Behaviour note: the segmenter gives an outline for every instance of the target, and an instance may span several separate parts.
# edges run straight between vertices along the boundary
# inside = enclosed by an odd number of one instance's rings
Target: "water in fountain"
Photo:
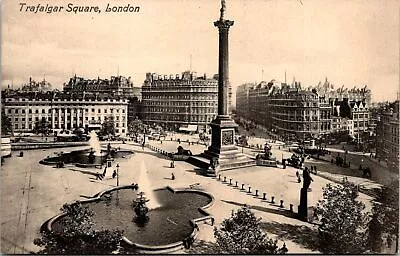
[[[101,146],[97,135],[95,131],[91,131],[90,134],[90,138],[89,143],[94,152],[94,155],[97,156],[101,156]]]
[[[151,187],[151,184],[149,179],[147,170],[143,161],[142,159],[140,166],[140,168],[139,183],[138,181],[139,186],[139,190],[144,193],[146,198],[150,200],[147,202],[147,206],[150,210],[153,209],[157,208],[161,206],[156,197],[154,192]]]

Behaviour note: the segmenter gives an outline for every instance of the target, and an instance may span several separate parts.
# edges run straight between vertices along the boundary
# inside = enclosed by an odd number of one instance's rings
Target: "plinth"
[[[300,204],[298,207],[298,216],[300,220],[307,221],[308,219],[307,201],[307,188],[301,188],[300,193]]]

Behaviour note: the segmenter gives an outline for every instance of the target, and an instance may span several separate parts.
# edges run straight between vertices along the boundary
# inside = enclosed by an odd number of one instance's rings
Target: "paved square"
[[[148,172],[153,188],[164,187],[168,185],[177,188],[187,188],[191,185],[199,183],[195,188],[204,190],[212,194],[216,200],[215,204],[207,210],[215,216],[217,226],[235,210],[244,204],[250,205],[257,216],[261,217],[267,231],[273,236],[278,235],[286,228],[288,232],[295,230],[312,230],[316,228],[311,224],[300,221],[287,215],[289,204],[293,204],[294,211],[297,211],[301,183],[297,183],[295,169],[290,167],[286,169],[262,167],[255,166],[250,168],[227,171],[221,173],[221,179],[202,176],[197,168],[185,162],[177,161],[174,169],[169,167],[170,160],[147,148],[143,149],[139,144],[119,144],[121,148],[131,149],[136,153],[129,158],[119,160],[120,170],[120,186],[138,182],[140,163],[144,163]],[[61,169],[39,164],[40,160],[57,152],[66,152],[86,147],[70,148],[24,151],[24,157],[14,157],[6,159],[1,171],[1,225],[2,253],[28,253],[38,249],[33,243],[34,238],[38,237],[40,226],[49,218],[59,213],[59,209],[64,203],[68,203],[85,198],[116,184],[116,180],[111,178],[111,174],[117,162],[109,169],[105,179],[101,181],[95,179],[90,173],[102,172],[101,168],[85,170],[72,166],[67,166]],[[311,185],[312,191],[308,193],[309,199],[309,206],[313,206],[322,196],[322,189],[329,181],[323,178],[312,175],[314,181]],[[310,253],[316,250],[290,236],[286,236],[285,240],[290,253]],[[199,226],[201,231],[198,239],[206,241],[213,241],[213,227],[207,224]],[[162,143],[154,141],[150,144],[176,149],[178,143],[165,141]],[[203,150],[205,145],[189,145],[195,152]],[[360,198],[367,203],[371,198],[361,193]],[[284,200],[284,211],[279,206],[280,199]],[[275,196],[275,204],[270,204],[271,196]],[[267,193],[267,202],[262,199],[263,193]],[[171,180],[171,172],[176,176],[176,180]],[[253,196],[257,188],[259,197]],[[247,193],[249,185],[253,193]],[[244,183],[245,191],[239,189]],[[248,154],[255,153],[246,148]],[[232,185],[229,185],[229,179],[232,179]],[[238,180],[238,189],[234,186]],[[225,176],[228,182],[222,181]]]

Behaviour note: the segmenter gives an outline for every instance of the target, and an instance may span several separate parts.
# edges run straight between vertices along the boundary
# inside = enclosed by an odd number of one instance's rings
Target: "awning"
[[[179,131],[196,132],[197,130],[197,125],[189,125],[186,127],[181,127],[180,126]]]

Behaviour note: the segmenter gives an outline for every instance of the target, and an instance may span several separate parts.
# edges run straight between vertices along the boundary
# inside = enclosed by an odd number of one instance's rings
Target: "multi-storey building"
[[[376,129],[377,140],[376,147],[376,154],[377,158],[381,159],[387,162],[390,169],[397,172],[399,169],[399,163],[400,159],[399,150],[399,128],[400,122],[399,105],[399,101],[390,104],[380,113],[379,118]]]
[[[332,133],[345,132],[347,133],[354,138],[354,124],[352,119],[346,117],[334,116],[332,114],[331,119],[332,117],[331,130]]]
[[[112,116],[114,120],[116,135],[126,136],[127,132],[127,114],[128,100],[120,97],[113,97],[109,95],[82,94],[78,95],[74,94],[63,93],[56,91],[47,91],[49,92],[23,93],[19,92],[2,94],[2,106],[11,122],[14,133],[31,132],[39,122],[45,121],[53,131],[66,129],[71,130],[77,128],[84,128],[89,129],[93,126],[98,126],[102,124],[105,119]]]
[[[349,134],[359,142],[361,142],[362,135],[365,133],[370,132],[369,127],[370,127],[369,123],[370,117],[369,108],[365,100],[359,101],[349,101],[346,97],[342,100],[336,99],[330,99],[330,103],[332,108],[332,116],[335,120],[340,119],[339,123],[332,124],[332,132],[337,131],[338,125],[339,125],[341,129],[347,126]]]
[[[70,79],[68,83],[64,84],[63,91],[67,93],[81,94],[88,93],[93,93],[106,94],[125,98],[129,100],[128,111],[128,117],[129,121],[133,120],[139,117],[140,113],[139,113],[141,105],[141,87],[134,87],[133,82],[131,82],[131,77],[127,78],[123,76],[113,76],[109,79],[85,79],[81,77],[77,77],[76,75]]]
[[[371,91],[366,85],[362,88],[353,87],[352,89],[344,88],[344,85],[336,90],[334,89],[334,85],[329,82],[327,78],[326,78],[324,83],[319,82],[317,86],[315,88],[319,94],[319,95],[324,96],[328,99],[337,99],[340,101],[346,99],[351,102],[352,101],[356,102],[359,101],[364,101],[369,107],[371,104]]]
[[[125,96],[127,98],[135,96],[135,92],[133,84],[131,81],[131,77],[126,78],[122,76],[113,76],[109,79],[99,79],[101,78],[93,79],[85,79],[81,77],[77,77],[76,75],[70,79],[68,83],[64,84],[63,91],[69,93],[80,93],[84,92],[95,93],[99,93]]]
[[[272,131],[286,138],[298,138],[300,139],[315,138],[330,132],[331,119],[330,118],[331,107],[325,97],[320,97],[315,90],[311,91],[301,89],[300,83],[295,82],[292,86],[272,80],[270,83],[262,82],[258,85],[246,84],[239,87],[237,93],[237,111],[238,115],[251,120],[268,128]]]
[[[142,117],[144,122],[148,124],[156,124],[160,125],[166,129],[173,130],[177,130],[181,127],[196,126],[198,131],[209,129],[206,126],[217,116],[218,92],[218,81],[215,76],[212,78],[207,78],[206,75],[202,76],[198,76],[193,72],[186,71],[179,75],[162,77],[154,73],[146,73],[146,79],[142,88]]]
[[[319,83],[317,87],[310,87],[306,90],[302,89],[300,83],[294,81],[292,85],[290,85],[272,80],[270,83],[262,82],[258,85],[254,84],[246,84],[239,86],[236,94],[237,102],[236,112],[240,116],[253,121],[266,127],[272,131],[287,137],[296,137],[302,139],[309,137],[318,137],[324,134],[345,129],[356,138],[360,138],[361,134],[369,129],[369,120],[370,116],[368,106],[371,96],[370,90],[365,87],[361,89],[354,88],[350,90],[341,88],[337,90],[333,90],[333,85],[326,80],[324,84]],[[334,123],[331,118],[335,118]]]

